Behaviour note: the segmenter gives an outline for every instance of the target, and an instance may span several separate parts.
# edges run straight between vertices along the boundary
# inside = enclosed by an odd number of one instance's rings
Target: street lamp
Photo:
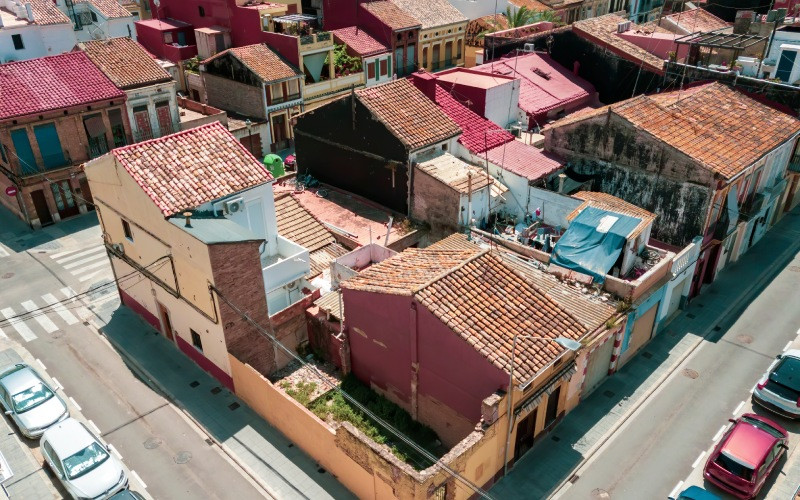
[[[512,345],[511,360],[509,374],[509,381],[507,395],[507,413],[508,427],[504,455],[504,475],[507,475],[508,465],[508,453],[510,445],[512,426],[512,419],[511,414],[512,410],[514,365],[515,365],[515,353],[518,338],[554,342],[571,351],[576,351],[582,347],[580,342],[564,337],[558,337],[554,338],[515,334],[513,338]]]

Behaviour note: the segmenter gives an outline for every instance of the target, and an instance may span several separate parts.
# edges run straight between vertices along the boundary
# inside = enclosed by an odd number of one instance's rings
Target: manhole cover
[[[737,341],[744,344],[749,344],[753,342],[753,338],[752,336],[741,334],[743,335],[738,335],[736,338]]]
[[[695,370],[687,368],[686,368],[682,370],[682,374],[687,377],[691,379],[695,379],[699,377],[699,373]]]
[[[2,275],[2,279],[8,279],[12,278],[15,274],[13,272],[9,272]]]
[[[788,269],[789,271],[796,272],[800,272],[800,266],[789,266]]]
[[[611,498],[610,494],[606,491],[602,489],[598,488],[597,488],[593,490],[592,491],[590,497],[590,498],[595,499],[609,499]]]
[[[146,449],[154,449],[160,446],[163,442],[160,438],[155,437],[151,437],[146,440],[143,444]]]
[[[181,451],[183,452],[179,452],[174,458],[174,461],[178,464],[185,464],[189,462],[192,458],[192,454],[190,452],[186,451]]]

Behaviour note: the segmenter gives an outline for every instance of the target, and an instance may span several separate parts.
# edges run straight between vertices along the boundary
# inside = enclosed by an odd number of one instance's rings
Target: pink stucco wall
[[[618,34],[618,36],[663,59],[668,59],[669,52],[676,51],[676,45],[674,40],[682,35],[669,34],[665,33],[656,33],[646,34],[630,31]],[[685,57],[688,52],[688,45],[682,43],[677,50],[678,59]]]

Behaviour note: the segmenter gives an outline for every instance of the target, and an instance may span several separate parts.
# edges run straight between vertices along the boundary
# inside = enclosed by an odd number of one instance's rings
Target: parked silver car
[[[782,416],[794,419],[800,418],[800,350],[792,349],[778,356],[758,382],[753,392],[753,401],[763,407]]]
[[[26,364],[17,364],[0,373],[0,402],[6,415],[11,416],[23,435],[29,438],[37,438],[50,426],[67,418],[69,414],[66,404],[32,367]]]
[[[108,448],[81,423],[73,418],[68,418],[46,430],[40,439],[41,451],[47,464],[61,482],[72,498],[79,500],[106,500],[118,492],[127,488],[129,480],[127,474],[120,461],[111,454]]]

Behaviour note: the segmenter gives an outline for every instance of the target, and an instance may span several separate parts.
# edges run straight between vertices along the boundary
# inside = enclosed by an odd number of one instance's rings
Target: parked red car
[[[704,478],[726,492],[742,499],[750,499],[756,496],[782,456],[788,448],[788,432],[772,420],[748,412],[736,420],[730,420],[734,425],[725,435],[709,457],[704,470]]]

